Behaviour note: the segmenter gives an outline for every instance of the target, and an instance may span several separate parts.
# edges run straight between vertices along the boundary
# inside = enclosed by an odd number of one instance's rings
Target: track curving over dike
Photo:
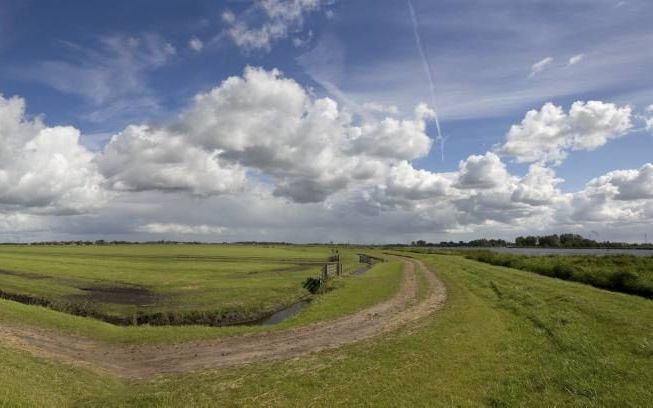
[[[400,289],[391,299],[355,313],[334,320],[324,321],[280,331],[273,331],[209,340],[194,341],[176,344],[138,345],[132,346],[107,344],[96,340],[64,334],[56,331],[0,322],[0,343],[29,352],[37,356],[55,360],[130,379],[143,379],[161,375],[221,368],[263,361],[288,359],[361,341],[395,330],[429,315],[442,308],[446,301],[447,291],[441,280],[420,260],[402,257],[404,277]],[[424,276],[427,287],[426,296],[420,299],[418,273]]]

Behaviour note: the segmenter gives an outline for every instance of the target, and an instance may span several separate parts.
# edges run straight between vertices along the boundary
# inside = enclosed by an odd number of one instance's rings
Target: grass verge
[[[653,257],[643,257],[628,255],[587,256],[573,255],[564,255],[532,256],[496,253],[491,251],[465,251],[465,257],[489,264],[524,270],[555,278],[583,283],[600,288],[649,298],[653,298]]]

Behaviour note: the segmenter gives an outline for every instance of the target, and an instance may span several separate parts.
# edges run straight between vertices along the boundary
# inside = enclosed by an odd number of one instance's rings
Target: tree
[[[542,247],[553,247],[551,248],[560,247],[561,244],[560,239],[560,237],[556,234],[552,235],[542,236],[538,238],[538,245]]]
[[[516,242],[516,246],[526,246],[530,247],[533,246],[537,246],[538,240],[538,238],[534,236],[529,236],[525,237],[517,237],[515,241]]]

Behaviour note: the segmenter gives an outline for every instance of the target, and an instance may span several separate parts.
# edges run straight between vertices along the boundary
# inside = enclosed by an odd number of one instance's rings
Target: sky
[[[578,233],[599,240],[643,241],[653,233],[653,28],[653,4],[648,0],[439,0],[144,0],[109,2],[97,0],[2,0],[0,10],[0,241],[81,240],[188,240],[218,242],[247,240],[305,242],[397,243],[423,239],[433,242],[495,237],[510,239],[523,234]]]

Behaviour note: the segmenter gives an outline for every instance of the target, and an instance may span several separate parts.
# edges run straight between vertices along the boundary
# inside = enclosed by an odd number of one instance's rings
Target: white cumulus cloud
[[[149,190],[188,191],[195,195],[204,196],[234,192],[245,184],[245,171],[238,165],[225,163],[221,160],[217,151],[209,151],[188,144],[184,137],[171,133],[165,129],[156,129],[146,126],[130,126],[122,132],[114,136],[103,152],[96,160],[102,173],[112,188],[121,191],[142,191]]]
[[[358,128],[352,128],[353,138],[352,142],[353,152],[386,158],[410,160],[426,156],[429,152],[433,142],[426,134],[426,120],[434,119],[434,113],[423,104],[416,108],[414,120],[398,120],[391,118],[386,118],[379,122],[367,123]]]
[[[569,151],[580,150],[593,150],[605,144],[610,140],[624,136],[632,127],[631,118],[632,109],[628,106],[619,107],[614,104],[598,101],[580,102],[574,102],[567,114],[561,107],[548,103],[539,110],[532,110],[528,112],[520,124],[512,126],[506,137],[506,143],[499,149],[500,153],[516,157],[517,162],[549,162],[558,163],[565,159]]]
[[[467,189],[485,189],[497,187],[504,185],[510,180],[510,176],[504,164],[496,154],[489,152],[484,155],[473,155],[460,163],[459,179],[456,185],[460,188]]]
[[[529,169],[528,173],[522,178],[513,193],[512,196],[513,201],[531,204],[532,205],[545,205],[553,203],[556,199],[560,197],[561,193],[557,186],[565,180],[556,177],[554,170],[538,164],[532,164]]]
[[[132,126],[114,137],[98,160],[101,170],[116,190],[185,190],[202,195],[213,195],[231,191],[243,184],[245,170],[272,177],[275,194],[300,202],[319,202],[350,185],[382,177],[388,167],[402,160],[410,160],[428,155],[432,142],[426,133],[426,123],[433,114],[424,104],[417,107],[414,118],[401,120],[392,118],[355,123],[351,115],[340,109],[336,102],[328,98],[315,99],[295,81],[282,76],[279,71],[247,68],[242,77],[231,77],[209,92],[197,96],[192,106],[174,123],[158,129],[144,126]]]
[[[589,182],[588,186],[597,189],[601,189],[613,197],[618,200],[628,200],[649,199],[653,198],[653,164],[647,163],[637,170],[619,170],[610,172]]]
[[[402,161],[397,165],[391,168],[385,183],[386,194],[395,197],[399,197],[410,200],[419,200],[437,197],[445,197],[451,194],[451,187],[454,177],[454,173],[436,173],[424,170],[418,170],[406,161]]]
[[[72,127],[48,127],[39,119],[30,120],[25,117],[25,101],[17,97],[6,99],[0,95],[0,206],[10,208],[30,208],[34,211],[53,213],[75,213],[88,211],[102,205],[107,197],[101,186],[103,181],[93,161],[93,154],[79,143],[80,134],[78,130]]]

